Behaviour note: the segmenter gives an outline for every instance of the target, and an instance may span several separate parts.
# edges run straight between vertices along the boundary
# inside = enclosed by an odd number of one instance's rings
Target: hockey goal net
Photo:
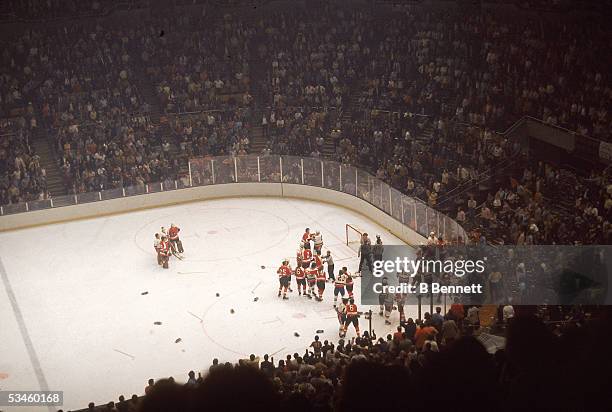
[[[346,224],[346,245],[350,247],[355,253],[358,253],[361,245],[361,238],[364,231],[354,225]]]

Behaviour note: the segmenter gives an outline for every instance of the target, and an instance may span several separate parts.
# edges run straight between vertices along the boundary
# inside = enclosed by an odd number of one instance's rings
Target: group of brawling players
[[[166,231],[165,227],[161,227],[160,233],[155,233],[154,246],[157,257],[157,263],[165,269],[169,269],[169,261],[171,254],[181,260],[183,259],[182,253],[184,252],[182,243],[179,237],[180,228],[173,224],[171,224],[170,228]]]
[[[306,228],[301,240],[296,256],[297,263],[296,268],[292,269],[288,259],[284,260],[277,271],[279,282],[278,296],[286,300],[288,291],[293,292],[291,288],[291,276],[295,276],[297,285],[298,295],[322,302],[327,280],[334,283],[334,307],[338,315],[340,325],[339,333],[343,338],[350,323],[354,325],[357,335],[360,335],[358,319],[359,315],[353,296],[354,281],[352,276],[346,267],[342,267],[336,277],[334,273],[334,260],[329,250],[322,256],[323,238],[320,232],[311,233],[310,229]],[[339,294],[343,302],[338,306],[338,298]],[[324,264],[327,264],[327,275],[324,269]],[[348,292],[348,298],[344,297]]]

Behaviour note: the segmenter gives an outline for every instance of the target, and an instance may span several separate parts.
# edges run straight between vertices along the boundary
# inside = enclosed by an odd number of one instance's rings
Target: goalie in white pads
[[[314,244],[314,251],[315,255],[321,256],[322,252],[323,241],[321,233],[317,230],[312,238],[313,238]]]

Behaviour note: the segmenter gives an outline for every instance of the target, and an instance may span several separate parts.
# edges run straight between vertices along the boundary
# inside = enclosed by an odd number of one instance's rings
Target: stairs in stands
[[[264,136],[263,127],[259,125],[251,127],[250,138],[251,142],[250,143],[250,153],[260,154],[266,146],[268,140]]]
[[[134,81],[138,90],[140,97],[149,107],[148,115],[151,121],[155,124],[159,124],[159,120],[162,113],[163,113],[157,93],[156,88],[146,71],[144,64],[138,64],[134,69]]]
[[[353,122],[354,114],[355,112],[359,112],[361,108],[359,103],[362,91],[358,84],[353,86],[347,99],[349,104],[345,103],[341,109],[341,114],[340,121],[342,125]],[[333,159],[336,157],[336,149],[334,140],[331,136],[331,133],[327,133],[323,147],[323,157]]]
[[[441,108],[442,114],[449,117],[453,117],[455,113],[456,107],[456,96],[450,88],[444,88],[440,90],[440,96]]]
[[[32,145],[36,153],[40,158],[40,165],[46,172],[47,188],[53,198],[67,194],[66,188],[64,185],[62,175],[52,145],[45,129],[40,127],[35,134]]]
[[[434,128],[431,122],[427,121],[424,127],[415,138],[415,140],[421,144],[426,146],[430,144],[433,138]]]
[[[253,98],[253,107],[251,121],[252,125],[250,135],[250,152],[258,154],[266,147],[268,141],[263,132],[263,128],[261,122],[265,109],[269,103],[261,82],[265,82],[268,77],[266,60],[260,57],[258,47],[263,44],[267,44],[266,35],[262,33],[258,33],[251,41],[250,48],[251,52],[249,62],[250,76],[251,80],[250,87],[250,93]]]

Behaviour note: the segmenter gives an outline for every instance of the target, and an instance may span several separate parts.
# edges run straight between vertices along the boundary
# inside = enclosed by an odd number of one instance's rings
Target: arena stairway
[[[250,48],[254,51],[250,54],[249,62],[251,83],[250,81],[250,93],[253,98],[253,109],[251,119],[250,144],[249,153],[260,154],[267,144],[268,140],[264,135],[261,123],[263,116],[263,108],[267,107],[268,103],[263,89],[259,79],[268,79],[266,60],[259,55],[259,48],[266,43],[266,35],[259,33],[251,40]]]
[[[267,139],[264,137],[263,128],[261,125],[251,126],[250,137],[250,152],[256,154],[260,154],[267,145]]]
[[[35,152],[40,158],[40,166],[45,169],[46,173],[47,189],[50,193],[52,197],[62,196],[67,194],[66,188],[64,185],[60,168],[59,168],[55,153],[51,146],[52,144],[46,130],[43,128],[38,128],[34,135],[32,145]]]
[[[336,109],[341,111],[340,122],[342,125],[353,122],[354,112],[358,112],[360,109],[360,99],[362,91],[357,84],[356,86],[351,88],[350,94],[347,99],[349,104],[345,104],[343,107]],[[335,159],[336,155],[336,146],[334,140],[331,135],[331,133],[328,133],[325,138],[323,149],[323,157],[331,159]]]

